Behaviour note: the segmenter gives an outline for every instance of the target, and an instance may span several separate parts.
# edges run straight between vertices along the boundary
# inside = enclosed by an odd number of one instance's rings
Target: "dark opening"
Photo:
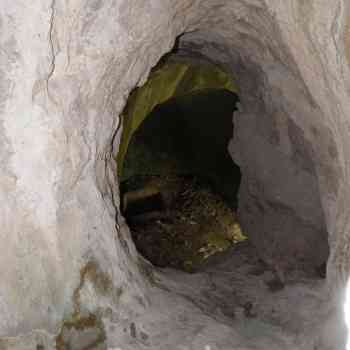
[[[237,94],[224,89],[204,89],[173,98],[155,107],[132,136],[124,162],[123,174],[121,183],[122,209],[131,230],[135,244],[140,253],[155,265],[162,267],[169,266],[188,271],[195,271],[210,256],[225,250],[237,242],[245,239],[236,220],[237,194],[241,177],[240,169],[232,160],[228,151],[228,144],[233,135],[233,115],[238,99]]]

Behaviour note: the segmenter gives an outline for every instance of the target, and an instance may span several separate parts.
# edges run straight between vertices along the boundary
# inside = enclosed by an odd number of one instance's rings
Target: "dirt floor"
[[[122,341],[126,350],[145,349],[217,350],[221,349],[254,350],[296,350],[320,349],[319,344],[325,341],[313,335],[318,332],[319,322],[328,314],[324,307],[327,297],[324,274],[317,271],[311,276],[299,271],[289,272],[282,282],[273,267],[269,266],[261,260],[255,248],[241,231],[234,212],[221,197],[214,192],[209,183],[192,176],[137,176],[122,184],[123,210],[129,225],[137,248],[144,257],[159,268],[149,268],[150,294],[150,304],[155,305],[158,313],[145,313],[135,317],[129,332],[113,333],[117,343]]]
[[[323,307],[327,299],[325,280],[320,277],[303,277],[296,273],[287,276],[286,285],[276,289],[276,273],[260,260],[256,249],[246,240],[233,245],[224,252],[208,257],[195,273],[186,273],[178,269],[164,268],[152,268],[149,277],[150,281],[149,302],[153,306],[152,313],[147,312],[135,317],[131,326],[125,322],[125,332],[112,332],[116,343],[122,342],[124,350],[166,349],[179,350],[296,350],[326,349],[319,346],[324,340],[319,338],[319,322],[327,317],[327,310]],[[332,340],[326,331],[323,336]]]
[[[122,185],[123,193],[123,209],[129,225],[136,246],[140,253],[156,266],[161,267],[171,267],[191,272],[196,271],[208,257],[226,250],[236,243],[246,239],[242,233],[233,209],[229,207],[222,197],[214,192],[213,188],[205,180],[192,176],[134,176]]]

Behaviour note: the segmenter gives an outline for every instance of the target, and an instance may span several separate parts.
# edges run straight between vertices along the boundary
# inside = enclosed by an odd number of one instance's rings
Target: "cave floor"
[[[150,176],[132,180],[127,186],[129,192],[124,197],[124,209],[128,214],[130,229],[139,252],[157,267],[151,266],[146,260],[149,280],[148,306],[145,313],[134,317],[133,323],[127,320],[123,331],[115,332],[110,336],[112,343],[123,343],[123,350],[133,349],[194,349],[213,350],[230,349],[244,350],[318,349],[314,342],[310,344],[311,333],[316,332],[318,320],[322,318],[324,299],[325,278],[319,271],[307,275],[299,271],[289,272],[282,283],[273,267],[265,264],[260,258],[255,248],[241,232],[233,209],[219,196],[197,179],[179,176],[164,178]]]
[[[170,268],[153,270],[149,298],[149,312],[136,317],[131,325],[125,327],[123,332],[112,335],[123,342],[123,350],[134,349],[190,349],[217,350],[227,349],[248,350],[317,349],[314,343],[308,343],[315,338],[310,335],[317,330],[317,323],[321,318],[325,280],[316,276],[304,277],[297,273],[288,276],[285,287],[274,283],[275,273],[260,261],[253,246],[247,240],[233,246],[224,253],[210,257],[198,272],[191,274]]]

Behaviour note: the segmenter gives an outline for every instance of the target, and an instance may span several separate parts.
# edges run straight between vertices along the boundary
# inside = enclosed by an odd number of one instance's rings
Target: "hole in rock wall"
[[[233,115],[239,101],[237,88],[226,73],[214,65],[173,60],[163,59],[151,73],[148,82],[131,94],[123,115],[124,128],[118,158],[122,211],[130,227],[134,242],[140,254],[159,267],[171,267],[190,272],[198,271],[209,262],[214,261],[225,251],[233,254],[241,249],[248,249],[254,261],[251,271],[258,276],[263,276],[264,282],[271,291],[282,289],[287,280],[301,275],[319,279],[325,278],[328,252],[327,237],[322,232],[317,240],[313,237],[314,229],[308,222],[300,222],[301,233],[290,234],[290,226],[295,226],[295,213],[286,205],[267,200],[259,202],[259,198],[250,197],[250,203],[245,200],[243,209],[239,204],[239,186],[241,182],[241,170],[233,160],[228,146],[233,137],[234,128]],[[286,228],[286,233],[280,232],[281,239],[275,233],[262,244],[254,231],[250,240],[250,230],[241,229],[237,215],[237,208],[245,221],[245,211],[250,212],[250,221],[256,214],[257,225],[262,221],[261,212],[274,211],[274,206],[278,206],[277,231]],[[289,134],[296,147],[294,156],[296,164],[306,165],[302,153],[305,149],[300,131],[293,125],[289,125]],[[270,258],[269,251],[278,250],[279,241],[291,241],[288,263],[284,265],[284,256]],[[304,245],[317,247],[313,257],[305,256]],[[266,170],[270,167],[272,154],[262,154],[262,165],[266,157]],[[263,117],[257,122],[263,130],[265,121]],[[254,149],[254,136],[250,148]],[[246,185],[243,173],[242,184]],[[274,166],[278,167],[278,157]],[[280,179],[270,179],[279,183]],[[286,187],[295,185],[286,183]],[[304,189],[296,188],[297,192]]]
[[[240,175],[239,167],[233,163],[227,149],[228,142],[232,137],[232,114],[238,96],[226,90],[207,89],[198,91],[172,99],[154,108],[132,136],[124,162],[121,186],[123,202],[123,211],[128,221],[136,246],[142,254],[154,264],[161,267],[170,266],[189,271],[196,270],[205,259],[214,254],[225,250],[233,244],[244,239],[238,224],[235,213]]]
[[[137,118],[142,119],[140,124],[131,131],[127,149],[123,158],[120,172],[122,203],[122,209],[131,230],[134,241],[140,253],[155,265],[161,267],[169,266],[187,271],[196,271],[208,257],[228,249],[232,245],[245,239],[236,218],[237,196],[241,176],[239,168],[232,160],[228,151],[228,144],[233,135],[233,125],[232,118],[238,99],[234,86],[228,76],[214,66],[169,62],[154,71],[143,90],[134,92],[134,106],[128,106],[124,119],[124,143],[126,134],[130,129],[130,119]],[[167,83],[163,77],[174,79],[165,88],[159,85]],[[148,114],[144,113],[150,103],[153,108]],[[170,92],[165,92],[165,97],[158,94],[170,88]],[[158,103],[153,107],[152,98]]]
[[[343,349],[331,343],[344,317],[335,308],[350,270],[348,247],[348,142],[347,63],[342,57],[345,1],[161,1],[52,1],[50,5],[20,7],[19,2],[6,2],[0,12],[0,22],[4,24],[0,65],[2,78],[0,90],[2,182],[2,284],[0,290],[0,348],[20,349],[49,347],[46,341],[56,342],[56,348],[158,349],[307,349]],[[178,35],[174,50],[163,57],[144,81],[151,67],[173,44]],[[126,96],[136,84],[121,115]],[[329,254],[328,237],[331,244],[331,257],[326,268]],[[326,282],[335,287],[326,291]]]
[[[311,329],[320,316],[328,255],[327,231],[320,201],[318,186],[309,146],[301,129],[291,119],[270,114],[262,98],[256,98],[256,85],[249,96],[245,85],[240,89],[222,69],[201,59],[166,56],[152,71],[145,85],[132,91],[123,114],[123,132],[117,158],[122,212],[128,224],[135,245],[140,255],[153,264],[151,282],[173,296],[180,294],[211,318],[230,325],[243,336],[270,339],[277,337],[283,328],[283,337],[293,339],[305,331],[306,326]],[[285,348],[283,339],[275,349]],[[236,80],[244,84],[244,77]]]

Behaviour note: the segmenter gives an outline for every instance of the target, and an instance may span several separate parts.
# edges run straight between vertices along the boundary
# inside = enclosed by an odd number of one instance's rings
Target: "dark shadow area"
[[[233,126],[232,117],[238,99],[237,95],[227,90],[207,89],[184,96],[171,99],[165,103],[157,106],[142,124],[132,137],[125,161],[122,181],[136,175],[167,175],[171,174],[200,176],[212,185],[230,204],[234,209],[237,205],[237,194],[241,176],[239,168],[232,160],[227,150],[228,144],[233,135]]]
[[[206,89],[171,99],[160,105],[156,106],[132,136],[125,159],[121,185],[122,209],[131,230],[136,246],[141,254],[157,266],[170,266],[188,271],[194,271],[210,256],[227,249],[235,243],[244,239],[236,219],[235,210],[237,206],[237,194],[241,178],[240,169],[232,160],[228,152],[228,144],[233,135],[233,116],[239,96],[225,89]]]

